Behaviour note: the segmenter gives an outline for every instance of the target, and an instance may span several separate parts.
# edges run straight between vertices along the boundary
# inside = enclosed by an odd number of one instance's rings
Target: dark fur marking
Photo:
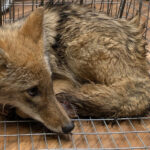
[[[29,106],[35,107],[39,106],[38,105],[34,103],[31,99],[27,98],[25,98],[25,101],[29,104],[31,105]]]

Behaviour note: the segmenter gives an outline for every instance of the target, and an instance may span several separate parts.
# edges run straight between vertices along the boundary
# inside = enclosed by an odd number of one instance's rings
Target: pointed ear
[[[133,25],[139,26],[140,22],[140,16],[139,12],[136,12],[136,15],[134,17],[129,20],[129,23]]]
[[[40,38],[42,34],[42,28],[43,20],[44,8],[39,8],[36,10],[28,17],[27,18],[25,22],[20,30],[19,34],[21,34],[26,37],[31,38],[31,40],[35,41],[33,42],[38,42],[38,41]]]
[[[0,48],[0,68],[7,68],[8,62],[8,56],[6,52],[4,50]]]

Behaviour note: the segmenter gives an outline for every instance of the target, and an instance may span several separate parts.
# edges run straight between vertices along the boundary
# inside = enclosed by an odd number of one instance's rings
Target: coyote
[[[62,101],[66,101],[74,106],[77,114],[81,116],[102,117],[127,117],[144,115],[150,108],[150,81],[148,71],[149,66],[146,57],[146,42],[143,37],[144,25],[140,24],[138,15],[130,20],[120,19],[114,19],[102,13],[94,12],[90,9],[82,6],[74,5],[58,5],[48,8],[39,8],[32,13],[20,24],[8,25],[0,29],[0,103],[4,105],[8,104],[16,107],[31,117],[41,122],[50,129],[56,132],[61,132],[68,133],[75,127],[65,110],[60,104],[58,100]],[[55,86],[59,86],[58,81],[62,81],[69,86],[61,86],[59,92],[55,93]]]

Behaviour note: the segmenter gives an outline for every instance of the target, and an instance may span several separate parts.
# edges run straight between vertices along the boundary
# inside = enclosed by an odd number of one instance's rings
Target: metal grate
[[[114,150],[115,149],[123,150],[128,149],[150,149],[150,117],[142,117],[140,118],[120,118],[116,120],[112,119],[82,119],[78,118],[76,119],[72,119],[75,123],[76,126],[74,130],[71,135],[66,135],[53,133],[49,131],[45,128],[39,123],[35,121],[31,120],[4,121],[0,121],[0,148],[6,150],[6,149],[23,150],[42,150],[63,149],[67,150],[72,149],[83,150],[89,149],[91,150],[110,149]],[[110,121],[113,121],[114,125],[111,124]]]
[[[75,123],[75,128],[72,133],[73,134],[68,135],[52,133],[39,123],[35,121],[31,120],[15,120],[11,121],[6,120],[0,121],[0,150],[51,150],[56,149],[67,150],[71,149],[80,150],[88,149],[93,150],[103,150],[116,150],[139,149],[150,149],[150,117],[128,118],[120,118],[116,120],[112,119],[91,119],[93,118],[83,119],[77,117],[77,119],[72,119]],[[128,18],[134,16],[137,10],[139,10],[141,17],[141,21],[146,21],[147,26],[145,35],[150,44],[150,26],[149,21],[150,5],[150,1],[140,0],[76,0],[59,0],[59,3],[67,3],[74,2],[82,4],[86,4],[90,6],[95,9],[105,12],[110,15],[116,18],[119,17],[123,17]],[[41,5],[44,5],[48,0],[1,0],[0,6],[1,10],[0,13],[0,24],[4,25],[7,23],[11,23],[28,15],[35,9]],[[51,0],[54,4],[56,2]]]

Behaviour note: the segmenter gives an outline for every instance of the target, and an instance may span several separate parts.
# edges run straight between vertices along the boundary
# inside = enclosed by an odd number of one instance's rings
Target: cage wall
[[[149,36],[150,33],[149,22],[150,2],[145,0],[56,0],[58,1],[54,0],[1,0],[0,4],[1,9],[0,14],[0,25],[4,25],[6,23],[11,23],[17,20],[29,15],[31,11],[35,10],[38,7],[43,6],[47,3],[53,4],[57,3],[61,4],[68,3],[77,3],[83,5],[88,5],[94,9],[95,9],[98,11],[104,12],[111,16],[112,16],[115,18],[119,18],[123,17],[128,18],[133,17],[138,11],[141,15],[141,21],[145,21],[146,23],[147,28],[146,32]],[[147,39],[150,41],[150,38]]]

